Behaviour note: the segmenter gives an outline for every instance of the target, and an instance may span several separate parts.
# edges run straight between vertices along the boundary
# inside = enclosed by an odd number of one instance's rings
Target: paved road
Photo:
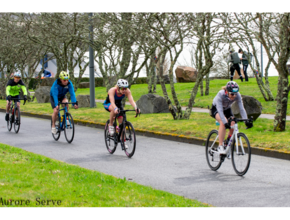
[[[110,155],[107,151],[104,143],[103,130],[81,126],[76,126],[76,133],[75,138],[72,144],[68,144],[62,134],[58,142],[54,141],[50,133],[50,120],[40,119],[28,117],[22,117],[22,123],[19,134],[8,132],[4,120],[4,113],[0,113],[0,142],[21,148],[31,152],[37,153],[45,156],[90,169],[100,171],[117,177],[131,179],[135,182],[180,195],[216,206],[225,207],[290,207],[290,161],[276,159],[253,155],[251,165],[249,170],[245,177],[240,177],[236,175],[232,167],[230,160],[226,160],[220,169],[216,172],[211,171],[208,166],[205,159],[204,147],[196,145],[175,142],[141,136],[137,136],[137,147],[135,155],[129,160],[118,147],[114,155]]]

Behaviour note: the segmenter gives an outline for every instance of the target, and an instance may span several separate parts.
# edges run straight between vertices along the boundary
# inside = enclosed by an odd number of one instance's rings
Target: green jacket
[[[243,65],[248,65],[249,64],[247,56],[246,57],[244,53],[242,56],[243,59],[242,60]]]
[[[7,96],[12,95],[10,96],[15,96],[19,95],[20,89],[22,89],[24,95],[27,95],[27,91],[25,86],[22,80],[18,80],[20,81],[17,83],[14,82],[14,79],[10,79],[7,84],[6,89],[6,94]]]

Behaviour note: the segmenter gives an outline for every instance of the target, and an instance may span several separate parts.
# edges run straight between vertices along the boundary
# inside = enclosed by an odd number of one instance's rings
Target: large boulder
[[[145,94],[147,95],[142,95],[138,101],[136,103],[138,107],[139,108],[140,108],[142,114],[155,113],[169,113],[168,105],[167,104],[165,98],[155,94]]]
[[[261,115],[262,111],[262,106],[260,102],[258,100],[251,96],[248,96],[242,95],[242,99],[244,107],[249,119],[252,115],[254,120],[255,120]],[[240,118],[242,118],[241,117],[238,104],[237,102],[234,102],[231,108],[233,113],[235,117]]]
[[[34,95],[37,100],[38,103],[49,103],[50,101],[50,92],[51,86],[43,86],[39,87],[36,91],[35,89],[35,93]]]
[[[197,78],[197,70],[191,67],[182,66],[178,66],[175,70],[176,78],[177,82],[195,82]]]
[[[80,108],[85,107],[90,107],[90,95],[78,95],[77,97],[78,105]],[[95,102],[94,105],[96,107],[97,107]]]
[[[79,84],[79,88],[90,88],[90,82],[82,82],[80,83]]]
[[[40,86],[50,86],[51,87],[56,79],[52,77],[48,78],[45,78],[41,79],[41,83]]]
[[[0,99],[6,99],[6,84],[2,81],[0,81]]]

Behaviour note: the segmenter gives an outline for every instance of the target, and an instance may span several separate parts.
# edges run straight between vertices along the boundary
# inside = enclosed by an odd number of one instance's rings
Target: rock
[[[78,95],[77,98],[79,108],[86,107],[90,107],[90,95]],[[94,106],[97,107],[95,102]]]
[[[249,119],[252,115],[254,120],[255,120],[261,115],[262,111],[262,106],[260,102],[258,100],[251,96],[248,96],[242,95],[243,104]],[[235,117],[240,118],[241,118],[240,112],[239,111],[239,107],[237,102],[234,102],[231,108],[233,113]]]
[[[41,83],[40,86],[50,86],[51,87],[56,79],[51,77],[49,78],[45,78],[41,79]]]
[[[4,99],[5,101],[6,97],[6,84],[2,81],[0,81],[0,99]]]
[[[198,72],[194,68],[190,67],[182,66],[178,66],[175,70],[176,78],[177,82],[195,82],[197,77]]]
[[[50,101],[50,92],[51,86],[43,86],[39,87],[36,91],[35,89],[35,93],[34,95],[37,100],[38,103],[49,103]]]
[[[79,84],[79,88],[90,88],[90,82],[82,82],[80,83]]]
[[[138,107],[139,108],[140,108],[142,114],[155,113],[169,113],[169,111],[168,106],[164,97],[154,94],[145,94],[147,95],[142,95],[138,101],[136,103]]]

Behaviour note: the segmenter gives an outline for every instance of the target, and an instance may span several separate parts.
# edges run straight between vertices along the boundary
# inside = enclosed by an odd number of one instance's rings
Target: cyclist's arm
[[[225,124],[227,123],[227,121],[225,117],[223,111],[224,113],[223,109],[222,100],[222,95],[223,95],[220,91],[215,98],[215,104],[220,117],[224,125]]]
[[[241,115],[243,119],[248,119],[247,114],[244,107],[242,100],[242,98],[239,92],[237,95],[237,100],[240,112]]]
[[[11,87],[9,84],[6,88],[6,95],[9,96],[10,95],[10,91]]]
[[[70,95],[71,95],[71,102],[76,102],[77,101],[76,98],[73,85],[71,81],[69,79],[69,83],[70,82],[68,86]],[[72,104],[73,106],[76,104]]]
[[[129,103],[136,109],[137,107],[136,103],[135,103],[130,90],[128,88],[127,91],[127,95],[126,95],[128,98]]]
[[[57,79],[53,84],[50,91],[50,95],[53,97],[55,106],[54,108],[56,108],[58,105],[58,90]]]
[[[23,92],[23,95],[27,95],[27,90],[25,86],[25,85],[21,79],[20,84],[21,88]]]

